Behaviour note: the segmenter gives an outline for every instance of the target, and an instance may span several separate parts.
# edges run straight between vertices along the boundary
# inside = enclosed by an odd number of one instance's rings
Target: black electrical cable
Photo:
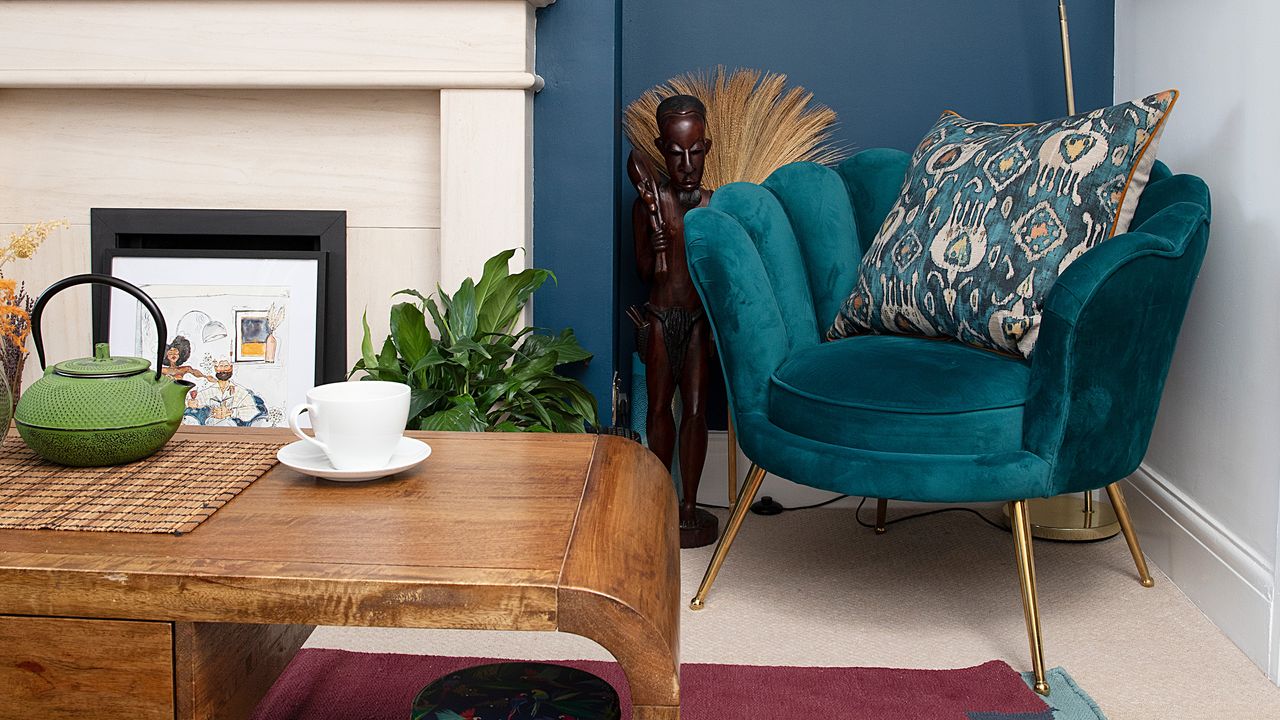
[[[982,513],[972,508],[964,507],[947,507],[906,515],[886,521],[885,526],[907,521],[950,512],[963,512],[973,514],[987,524],[1003,532],[1007,532],[1008,528],[992,520]],[[849,495],[840,495],[813,505],[784,508],[784,512],[819,508],[849,497]],[[861,512],[869,497],[863,497],[855,511],[855,521],[863,527],[874,529],[876,525],[862,521]],[[727,510],[729,506],[725,506],[703,503],[696,503],[701,508]]]
[[[1007,528],[990,519],[980,512],[972,508],[964,507],[946,507],[903,516],[889,520],[884,524],[886,526],[910,520],[917,519],[949,512],[966,512],[974,515],[989,525],[1003,532],[1008,532]],[[861,526],[874,529],[875,525],[862,521],[860,514],[863,506],[868,498],[864,496],[855,511],[855,519]]]
[[[828,505],[851,496],[847,495],[840,495],[819,503],[804,506],[792,507],[783,507],[783,512],[814,509]],[[725,510],[731,509],[727,506],[719,505],[698,502],[697,506],[703,508]]]

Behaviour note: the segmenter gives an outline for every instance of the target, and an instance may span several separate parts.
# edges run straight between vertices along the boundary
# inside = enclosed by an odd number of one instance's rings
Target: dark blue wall
[[[534,264],[555,271],[559,283],[539,291],[534,300],[534,324],[554,331],[572,326],[584,346],[596,356],[580,376],[599,400],[602,420],[609,422],[609,389],[614,360],[615,297],[616,195],[619,115],[620,0],[562,0],[537,12],[537,70],[547,84],[535,97],[534,182]]]
[[[632,342],[620,308],[642,297],[631,267],[630,229],[616,218],[628,217],[633,192],[625,183],[621,158],[628,149],[616,135],[618,110],[651,86],[683,72],[722,65],[784,72],[839,114],[838,140],[856,149],[883,146],[911,149],[945,108],[976,119],[1011,122],[1050,118],[1066,114],[1055,0],[561,0],[540,13],[538,36],[538,70],[549,82],[537,101],[535,243],[537,262],[561,274],[561,288],[541,294],[535,311],[540,325],[574,326],[598,356],[587,378],[603,401],[611,367],[626,368]],[[1068,0],[1078,109],[1108,106],[1112,100],[1114,0]],[[618,250],[605,233],[616,227]],[[604,267],[617,257],[619,268]],[[614,30],[620,19],[621,42]]]
[[[913,147],[945,108],[969,117],[1006,122],[1046,119],[1066,114],[1056,0],[626,0],[623,11],[622,93],[625,104],[653,85],[687,70],[721,65],[777,71],[814,92],[817,100],[835,109],[841,120],[840,139],[860,147]],[[1068,0],[1078,109],[1112,104],[1114,0]]]

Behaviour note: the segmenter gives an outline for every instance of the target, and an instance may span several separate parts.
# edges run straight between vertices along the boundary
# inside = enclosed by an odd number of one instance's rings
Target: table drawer
[[[0,720],[66,717],[91,717],[96,720],[174,718],[172,625],[168,623],[13,616],[0,615]]]

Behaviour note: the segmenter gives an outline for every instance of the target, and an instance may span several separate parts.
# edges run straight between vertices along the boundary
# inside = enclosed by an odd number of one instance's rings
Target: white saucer
[[[392,457],[385,467],[363,470],[338,470],[333,468],[324,452],[310,443],[300,440],[294,442],[281,448],[277,453],[278,460],[289,468],[308,475],[335,481],[355,482],[375,479],[395,474],[411,468],[419,464],[431,455],[431,447],[422,441],[402,436]]]

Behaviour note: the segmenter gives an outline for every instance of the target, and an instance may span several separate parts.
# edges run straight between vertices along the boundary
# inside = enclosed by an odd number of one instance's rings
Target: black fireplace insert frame
[[[346,211],[107,208],[92,208],[91,213],[91,260],[93,272],[111,275],[112,258],[120,255],[143,256],[229,257],[255,259],[319,256],[321,273],[318,283],[316,383],[342,381],[346,376]],[[106,343],[109,334],[110,290],[97,285],[93,289],[93,341]]]

